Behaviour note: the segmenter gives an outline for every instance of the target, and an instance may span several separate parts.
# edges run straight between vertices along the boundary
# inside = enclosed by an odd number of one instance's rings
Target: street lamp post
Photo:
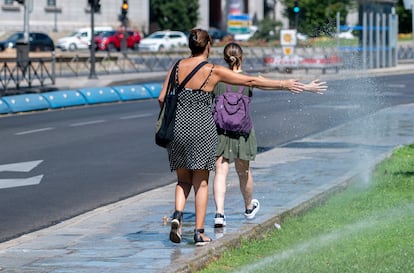
[[[91,32],[90,51],[90,70],[89,79],[96,79],[98,78],[96,74],[95,67],[95,61],[96,63],[95,54],[95,44],[94,39],[95,41],[94,21],[94,16],[96,5],[96,0],[90,0],[89,3],[90,1],[91,27]]]

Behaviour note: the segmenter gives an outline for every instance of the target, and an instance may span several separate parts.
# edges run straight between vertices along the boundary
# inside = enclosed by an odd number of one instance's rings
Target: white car
[[[239,41],[248,41],[252,36],[253,38],[254,33],[258,30],[258,27],[253,25],[252,24],[249,28],[249,32],[247,33],[238,33],[234,34],[234,40]]]
[[[79,49],[88,49],[91,42],[92,35],[91,28],[82,28],[75,31],[71,34],[69,36],[58,39],[56,47],[59,48],[64,51],[69,50],[69,51],[73,51]],[[113,30],[113,28],[109,26],[97,26],[99,27],[94,27],[95,37],[99,34],[104,31],[109,31]]]
[[[139,46],[139,51],[160,51],[169,50],[180,47],[184,47],[188,46],[188,37],[183,32],[177,31],[157,31],[146,37],[141,40]]]
[[[341,39],[354,39],[355,37],[352,32],[354,30],[352,28],[348,29],[348,30],[344,32],[339,32],[341,33],[337,34],[337,37]]]
[[[302,41],[306,41],[309,37],[306,35],[302,33],[298,32],[297,32],[296,36],[298,40]]]

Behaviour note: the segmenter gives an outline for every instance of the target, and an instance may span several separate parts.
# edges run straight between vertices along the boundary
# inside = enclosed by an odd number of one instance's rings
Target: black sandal
[[[175,211],[172,218],[173,218],[171,222],[171,228],[170,235],[169,237],[172,242],[176,243],[180,243],[181,241],[181,225],[183,214],[183,212],[179,211]]]
[[[194,237],[195,245],[198,246],[203,246],[213,241],[212,240],[212,239],[208,237],[206,238],[208,239],[202,239],[204,238],[200,235],[203,234],[204,234],[204,229],[195,229],[194,232]]]

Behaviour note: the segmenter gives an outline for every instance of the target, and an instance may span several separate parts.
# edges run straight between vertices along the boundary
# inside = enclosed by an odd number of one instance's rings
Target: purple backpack
[[[225,131],[233,133],[249,134],[252,128],[252,120],[250,114],[250,104],[251,98],[243,94],[244,86],[240,86],[238,92],[233,92],[231,89],[231,85],[227,85],[226,92],[216,97],[215,101],[215,105],[213,109],[213,117],[215,121],[217,127]]]

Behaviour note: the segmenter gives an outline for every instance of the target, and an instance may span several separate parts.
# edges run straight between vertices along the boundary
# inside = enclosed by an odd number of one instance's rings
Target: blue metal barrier
[[[123,86],[116,86],[112,87],[118,94],[123,101],[130,100],[144,99],[148,99],[153,97],[152,95],[147,88],[146,89],[144,85],[127,85]]]
[[[162,84],[160,83],[147,83],[149,84],[144,84],[145,88],[149,89],[148,90],[151,94],[153,98],[157,98],[158,97],[160,93],[162,88]]]
[[[87,104],[87,102],[83,95],[78,91],[76,90],[66,90],[62,91],[58,91],[48,92],[43,94],[44,97],[48,102],[51,108],[59,108],[68,107]]]
[[[7,104],[6,103],[6,102],[1,99],[0,100],[0,114],[6,114],[10,112],[10,110]]]
[[[37,110],[48,109],[50,106],[43,96],[39,94],[26,94],[22,95],[16,95],[3,97],[2,100],[6,102],[11,112],[21,112]]]
[[[94,88],[90,88],[80,89],[78,91],[83,95],[86,100],[87,104],[93,104],[109,102],[113,102],[120,101],[121,99],[116,91],[110,87],[98,87]]]

